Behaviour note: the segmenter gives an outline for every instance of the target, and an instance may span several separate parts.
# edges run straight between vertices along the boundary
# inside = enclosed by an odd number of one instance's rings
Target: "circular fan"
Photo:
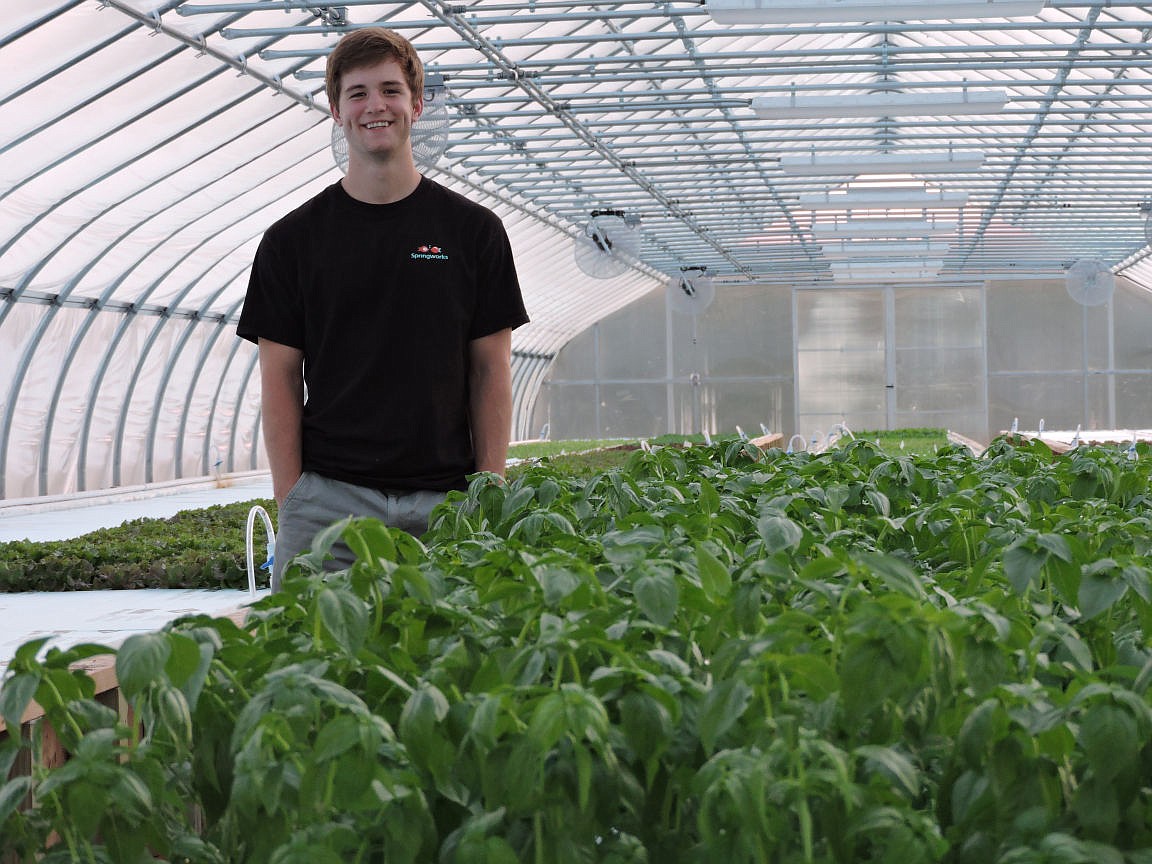
[[[667,288],[668,301],[671,309],[682,314],[695,315],[702,313],[712,302],[715,296],[714,280],[706,274],[707,268],[703,266],[681,267],[681,274],[669,281]]]
[[[337,123],[333,121],[331,132],[331,148],[334,161],[336,165],[343,173],[347,173],[348,161],[348,143],[341,126]]]
[[[1104,304],[1111,298],[1115,285],[1115,276],[1104,262],[1097,258],[1082,258],[1076,260],[1069,268],[1066,275],[1066,286],[1069,296],[1083,306],[1096,306]]]
[[[609,278],[623,274],[638,255],[640,247],[640,235],[638,231],[638,220],[625,218],[623,211],[609,210],[593,211],[582,235],[576,238],[574,248],[575,262],[582,272],[593,278]]]
[[[447,149],[450,123],[447,102],[447,92],[442,75],[435,73],[428,73],[425,80],[424,97],[424,108],[420,117],[413,125],[411,136],[414,159],[417,163],[429,166],[434,165]]]
[[[1145,216],[1144,230],[1145,240],[1148,245],[1152,247],[1152,201],[1147,201],[1141,204],[1140,209]]]
[[[412,126],[411,140],[414,159],[418,165],[433,166],[447,148],[450,123],[447,105],[447,93],[443,77],[437,73],[427,73],[424,92],[424,111]],[[348,157],[348,142],[341,126],[334,122],[331,134],[331,148],[335,164],[342,172],[347,173]]]

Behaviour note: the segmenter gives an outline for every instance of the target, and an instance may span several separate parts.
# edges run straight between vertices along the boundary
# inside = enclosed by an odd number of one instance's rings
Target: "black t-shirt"
[[[377,206],[352,199],[337,182],[269,228],[258,247],[237,334],[252,341],[262,338],[303,350],[307,394],[303,420],[303,468],[331,478],[378,489],[464,489],[466,475],[475,470],[468,409],[469,341],[528,321],[506,232],[498,217],[488,209],[424,177],[414,193],[399,202]]]

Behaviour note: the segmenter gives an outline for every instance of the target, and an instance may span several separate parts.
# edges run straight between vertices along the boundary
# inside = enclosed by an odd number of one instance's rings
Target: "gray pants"
[[[447,493],[428,490],[388,493],[324,477],[313,472],[304,472],[289,492],[279,510],[271,585],[273,591],[280,590],[284,568],[296,555],[309,550],[316,534],[347,516],[378,518],[387,525],[399,528],[418,537],[427,531],[431,510],[445,499]],[[344,542],[337,542],[332,548],[333,559],[326,562],[326,568],[334,570],[349,567],[356,558]]]

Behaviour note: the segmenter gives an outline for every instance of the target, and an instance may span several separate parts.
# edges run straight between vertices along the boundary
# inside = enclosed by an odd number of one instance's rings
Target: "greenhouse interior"
[[[1152,859],[1152,549],[1152,4],[1115,0],[661,0],[2,0],[0,39],[0,862],[592,862],[1150,864]],[[236,334],[259,244],[271,224],[348,176],[349,148],[325,92],[325,62],[343,35],[380,25],[409,39],[424,63],[424,108],[410,132],[418,172],[494,212],[507,232],[529,321],[511,331],[511,444],[628,452],[584,476],[534,455],[503,479],[480,472],[435,511],[423,538],[353,520],[321,533],[280,590],[268,590],[275,520],[257,346]],[[322,560],[339,535],[359,559],[337,573]],[[146,525],[196,509],[206,520]],[[936,435],[922,451],[904,448],[919,431]],[[403,368],[380,388],[409,386]]]
[[[234,335],[255,247],[268,224],[341,176],[323,84],[324,57],[344,31],[379,22],[414,42],[428,70],[429,109],[414,132],[423,173],[494,208],[510,233],[530,322],[514,331],[514,440],[773,431],[812,439],[840,423],[852,430],[942,426],[984,443],[1018,419],[1024,429],[1141,429],[1152,425],[1149,139],[1148,5],[1084,0],[954,3],[787,2],[452,3],[156,2],[149,0],[10,0],[2,20],[4,144],[0,154],[0,499],[54,496],[264,468],[255,348]],[[596,233],[619,239],[603,252]]]

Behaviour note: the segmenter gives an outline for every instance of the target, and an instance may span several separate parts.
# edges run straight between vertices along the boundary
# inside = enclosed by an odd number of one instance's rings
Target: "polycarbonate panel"
[[[800,415],[831,415],[849,417],[861,414],[883,414],[885,410],[886,388],[885,353],[881,350],[800,351],[797,357],[798,407]]]
[[[779,286],[757,285],[723,285],[717,289],[716,297],[704,312],[696,317],[695,338],[693,343],[693,316],[674,312],[671,317],[675,376],[683,377],[695,372],[712,377],[757,377],[792,376],[791,290]]]
[[[1027,375],[995,374],[990,376],[988,384],[989,418],[989,431],[993,434],[1010,429],[1014,419],[1018,419],[1020,429],[1037,430],[1042,420],[1046,429],[1074,429],[1085,422],[1085,377],[1078,373],[1038,374]]]
[[[1090,374],[1085,378],[1082,419],[1078,422],[1082,429],[1117,429],[1117,415],[1114,404],[1114,381],[1110,375],[1100,373]]]
[[[923,288],[900,288],[895,291],[895,320],[894,335],[896,347],[900,349],[983,348],[984,321],[982,291],[977,288],[943,288],[931,286]]]
[[[673,386],[674,402],[673,428],[684,433],[707,432],[714,436],[730,436],[742,431],[749,437],[756,437],[762,434],[762,426],[773,432],[792,434],[794,412],[792,380],[770,382],[752,381],[730,382],[715,382],[700,386],[678,383]]]
[[[1152,404],[1152,373],[1145,372],[1141,374],[1120,374],[1115,377],[1115,428],[1136,429],[1148,428],[1148,406]]]
[[[590,337],[593,329],[591,329],[569,341],[557,355],[549,372],[549,380],[592,380],[596,377],[597,365],[596,340]],[[593,325],[594,329],[599,325]]]
[[[666,375],[666,330],[663,319],[665,300],[662,292],[654,291],[645,295],[629,307],[628,314],[611,316],[598,324],[595,342],[598,357],[597,368],[598,377],[602,379],[664,379]]]
[[[1081,307],[1082,327],[1085,348],[1084,365],[1090,371],[1110,371],[1113,367],[1113,316],[1108,304],[1094,307]]]
[[[1083,308],[1069,297],[1063,284],[1054,280],[1008,283],[998,282],[990,284],[987,291],[988,363],[990,373],[1053,370],[1079,370],[1083,368],[1084,325]]]
[[[1113,297],[1115,336],[1114,364],[1117,370],[1141,370],[1152,371],[1152,313],[1148,307],[1152,302],[1152,293],[1142,287],[1133,285],[1125,280],[1118,280],[1119,284]]]
[[[951,348],[938,350],[916,349],[897,349],[895,353],[896,367],[896,411],[910,414],[920,412],[933,413],[943,411],[984,412],[984,357],[982,349]]]
[[[820,351],[884,351],[884,298],[880,291],[870,290],[821,289],[796,292],[796,314],[797,350],[801,352]]]
[[[597,386],[589,384],[572,384],[553,380],[543,386],[537,415],[537,426],[547,425],[550,430],[550,438],[557,440],[574,439],[592,439],[600,437],[599,406]]]
[[[667,389],[664,383],[604,383],[599,386],[600,403],[599,424],[596,437],[611,438],[636,437],[654,437],[668,431]]]

